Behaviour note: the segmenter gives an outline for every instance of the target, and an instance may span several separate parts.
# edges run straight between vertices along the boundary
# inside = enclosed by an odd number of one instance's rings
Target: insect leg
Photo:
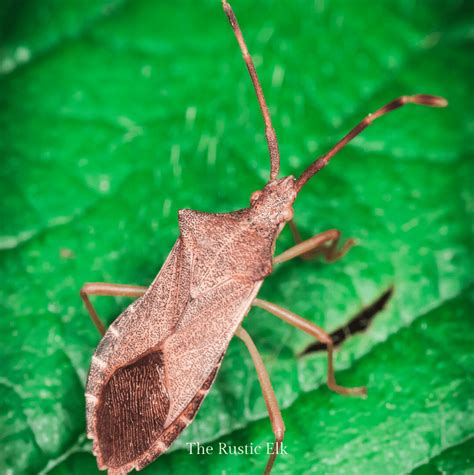
[[[285,431],[285,427],[273,388],[261,357],[253,341],[248,333],[240,326],[235,333],[245,344],[250,354],[256,369],[264,398],[270,418],[272,429],[275,435],[275,443],[273,447],[272,452],[267,463],[264,474],[266,475],[270,473],[276,457],[279,453]]]
[[[261,308],[280,318],[286,322],[300,329],[314,337],[327,346],[328,356],[328,370],[327,383],[329,388],[335,392],[344,395],[365,397],[367,393],[366,387],[359,387],[349,388],[343,387],[337,384],[335,378],[333,362],[333,342],[331,336],[318,326],[306,320],[290,311],[270,302],[256,298],[252,304]]]
[[[270,115],[258,77],[251,57],[249,53],[244,39],[235,15],[230,5],[226,0],[222,0],[223,7],[224,11],[228,18],[240,47],[242,54],[251,78],[257,97],[262,113],[265,125],[265,133],[270,156],[271,167],[270,180],[277,178],[280,166],[280,158],[278,144],[275,132],[273,128]]]
[[[90,295],[103,296],[122,296],[138,298],[144,294],[147,288],[146,287],[122,284],[98,283],[85,283],[80,291],[80,295],[93,322],[96,327],[103,336],[105,332],[105,326],[100,319],[89,298]]]
[[[332,229],[316,235],[302,242],[300,234],[294,222],[290,220],[289,224],[294,238],[297,244],[277,256],[273,258],[273,263],[277,264],[294,258],[300,256],[304,259],[310,259],[320,254],[324,256],[327,262],[333,262],[344,256],[347,252],[356,242],[352,239],[348,239],[339,250],[337,248],[341,233],[339,230]]]

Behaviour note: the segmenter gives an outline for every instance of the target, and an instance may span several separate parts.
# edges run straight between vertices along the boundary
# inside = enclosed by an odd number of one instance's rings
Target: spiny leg
[[[90,295],[103,296],[121,296],[137,298],[142,296],[148,287],[122,284],[98,283],[85,283],[80,291],[80,295],[89,313],[93,323],[101,334],[101,335],[105,335],[105,326],[100,319],[89,298]]]
[[[341,233],[339,230],[333,229],[316,235],[302,242],[301,236],[294,222],[290,220],[289,224],[294,238],[297,244],[288,249],[274,258],[272,263],[276,264],[287,261],[296,257],[300,256],[304,259],[310,259],[318,255],[322,254],[327,262],[333,262],[344,256],[355,243],[354,239],[348,239],[338,251],[338,245]]]
[[[265,133],[270,156],[271,167],[270,180],[276,179],[279,172],[280,162],[279,148],[275,132],[273,128],[270,115],[258,77],[256,70],[251,57],[249,53],[244,39],[235,15],[230,5],[226,0],[222,0],[223,7],[224,11],[228,18],[233,30],[241,51],[252,81],[262,113],[265,125]]]
[[[275,438],[275,443],[265,469],[265,475],[270,473],[276,457],[279,453],[285,431],[285,427],[272,385],[262,359],[253,341],[248,333],[240,326],[234,334],[244,342],[248,349],[256,369],[264,398],[266,404]]]
[[[337,393],[344,395],[366,397],[367,391],[365,387],[346,388],[337,384],[335,378],[333,362],[333,342],[331,336],[318,326],[306,320],[290,311],[270,302],[260,299],[255,299],[253,305],[259,307],[280,318],[286,322],[300,329],[314,337],[327,346],[328,356],[328,368],[327,383],[329,388]]]

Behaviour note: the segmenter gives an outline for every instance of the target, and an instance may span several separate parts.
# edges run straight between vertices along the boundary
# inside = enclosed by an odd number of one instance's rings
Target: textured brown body
[[[240,325],[253,303],[313,336],[326,345],[328,352],[328,386],[341,395],[366,396],[365,387],[347,388],[336,384],[333,362],[333,342],[330,336],[316,325],[277,305],[255,298],[265,277],[271,273],[275,242],[285,223],[292,220],[294,199],[308,180],[328,164],[332,157],[376,119],[408,103],[444,108],[448,103],[444,98],[423,94],[399,97],[369,115],[340,140],[331,150],[311,164],[296,181],[292,176],[278,179],[280,164],[278,144],[257,74],[233,11],[226,0],[222,0],[224,10],[233,29],[254,86],[265,124],[265,131],[270,157],[270,179],[262,190],[253,193],[249,208],[229,213],[212,214],[183,209],[179,213],[180,235],[161,270],[148,289],[118,284],[90,283],[83,286],[81,295],[93,321],[103,337],[92,359],[86,390],[87,428],[100,469],[108,469],[109,474],[124,474],[133,469],[141,469],[165,451],[194,417],[215,378],[224,354],[234,333],[245,343],[255,365],[275,436],[275,444],[264,472],[269,475],[283,439],[284,425],[276,398],[262,360],[250,337]],[[290,223],[297,244],[275,258],[274,263],[320,251],[329,262],[343,256],[354,243],[351,239],[338,251],[339,230],[329,230],[302,242],[294,223]],[[104,334],[105,329],[89,299],[89,295],[114,295],[141,296],[122,313]]]
[[[180,235],[161,270],[144,295],[129,306],[107,330],[93,357],[86,389],[88,436],[94,440],[94,450],[100,468],[108,468],[110,473],[125,473],[134,468],[140,469],[162,453],[191,421],[214,380],[222,358],[233,335],[247,313],[265,277],[271,272],[274,243],[287,217],[295,196],[293,178],[289,177],[267,185],[264,193],[253,201],[251,208],[223,214],[211,214],[188,210],[179,211]]]

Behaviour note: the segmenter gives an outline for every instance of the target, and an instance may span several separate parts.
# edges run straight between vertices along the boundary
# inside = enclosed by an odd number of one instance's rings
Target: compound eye
[[[260,196],[261,196],[262,193],[259,189],[251,194],[250,200],[251,204],[252,204],[257,201]]]
[[[285,222],[289,221],[293,218],[294,214],[294,211],[292,207],[285,209],[282,213],[282,218],[283,218]]]

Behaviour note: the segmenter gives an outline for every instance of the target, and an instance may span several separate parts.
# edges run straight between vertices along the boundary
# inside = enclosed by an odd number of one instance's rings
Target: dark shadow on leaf
[[[384,309],[387,303],[392,296],[395,288],[392,286],[385,291],[376,301],[363,309],[357,314],[345,325],[336,330],[330,335],[334,343],[335,348],[352,335],[365,331],[369,326],[376,315]],[[326,350],[326,345],[320,342],[316,342],[310,344],[301,352],[299,356]]]

